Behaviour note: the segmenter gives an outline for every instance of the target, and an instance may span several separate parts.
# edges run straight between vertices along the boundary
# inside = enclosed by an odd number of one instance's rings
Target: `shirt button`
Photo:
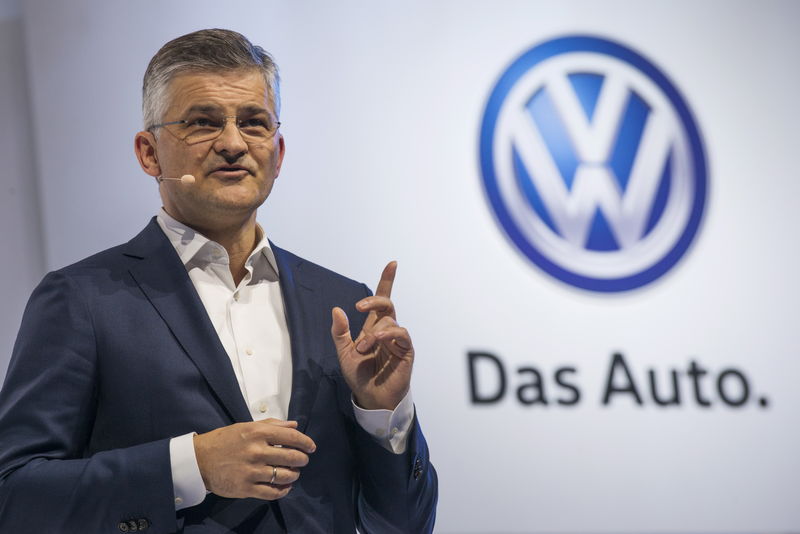
[[[177,497],[174,499],[175,505],[180,505],[183,503],[183,499],[181,497]]]
[[[400,430],[396,427],[395,427],[391,429],[391,434],[392,436],[396,435],[399,431]]]
[[[235,292],[233,296],[234,300],[238,302],[240,298],[240,296],[239,292]]]
[[[258,406],[258,409],[260,413],[264,413],[266,412],[268,407],[266,403],[265,402],[261,402]]]
[[[247,348],[245,351],[245,352],[248,356],[252,356],[254,353],[253,349],[251,348]]]

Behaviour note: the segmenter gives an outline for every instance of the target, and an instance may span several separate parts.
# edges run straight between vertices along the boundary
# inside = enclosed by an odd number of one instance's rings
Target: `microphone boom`
[[[174,181],[178,181],[185,185],[195,184],[196,180],[194,176],[189,174],[185,174],[179,178],[162,177],[158,177],[158,182],[160,183],[166,180]]]

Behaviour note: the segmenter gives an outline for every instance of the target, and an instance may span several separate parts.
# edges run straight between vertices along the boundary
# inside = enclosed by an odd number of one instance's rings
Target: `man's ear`
[[[277,173],[279,174],[282,164],[285,153],[285,143],[283,135],[279,131],[278,136],[279,151],[277,165]]]
[[[155,135],[151,132],[145,131],[141,131],[136,134],[134,142],[134,147],[136,155],[142,169],[149,175],[155,177],[161,176],[162,172],[158,160]]]

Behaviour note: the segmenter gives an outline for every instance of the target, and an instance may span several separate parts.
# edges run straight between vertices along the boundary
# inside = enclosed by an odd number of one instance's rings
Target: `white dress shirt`
[[[262,228],[257,226],[259,241],[245,263],[246,274],[237,286],[234,281],[229,266],[229,258],[225,248],[176,220],[162,209],[157,216],[157,222],[176,250],[201,300],[229,358],[244,399],[254,421],[269,418],[286,420],[292,387],[292,364],[289,334],[275,257]],[[364,410],[353,403],[356,421],[386,449],[397,454],[404,453],[414,413],[410,391],[394,410]],[[195,505],[203,501],[207,493],[197,464],[192,433],[170,439],[170,453],[176,510]]]

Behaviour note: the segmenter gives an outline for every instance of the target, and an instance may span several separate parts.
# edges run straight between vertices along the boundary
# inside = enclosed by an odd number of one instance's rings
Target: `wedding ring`
[[[272,477],[269,483],[270,485],[274,484],[277,476],[277,466],[273,466],[273,470]]]

